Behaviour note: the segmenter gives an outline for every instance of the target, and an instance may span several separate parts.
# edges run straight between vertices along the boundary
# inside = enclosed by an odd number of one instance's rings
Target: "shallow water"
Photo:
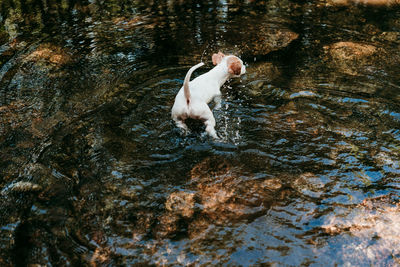
[[[178,265],[316,265],[396,266],[400,259],[399,175],[400,139],[399,73],[400,13],[397,7],[336,6],[320,1],[196,1],[108,2],[63,1],[60,5],[53,1],[10,1],[1,2],[0,33],[0,178],[0,266],[38,264],[58,266],[69,265],[133,265],[137,264]],[[223,85],[222,109],[214,111],[221,140],[213,140],[198,130],[184,137],[170,119],[170,109],[188,68],[202,60],[207,63],[193,75],[202,74],[211,68],[211,54],[220,50],[239,55],[246,64],[248,73]]]

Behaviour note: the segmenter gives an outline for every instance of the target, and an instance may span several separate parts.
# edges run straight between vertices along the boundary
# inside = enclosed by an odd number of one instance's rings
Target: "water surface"
[[[0,31],[0,199],[0,266],[39,264],[53,266],[76,265],[208,265],[245,266],[263,264],[280,266],[318,265],[396,266],[400,258],[399,174],[400,140],[399,71],[400,13],[397,7],[334,6],[323,1],[108,1],[104,2],[88,1],[8,1],[1,2]],[[195,72],[194,77],[212,68],[211,54],[220,51],[240,55],[247,67],[247,74],[223,85],[222,109],[214,111],[221,140],[214,140],[197,130],[185,136],[175,126],[170,118],[170,110],[187,70],[202,59],[207,65]]]

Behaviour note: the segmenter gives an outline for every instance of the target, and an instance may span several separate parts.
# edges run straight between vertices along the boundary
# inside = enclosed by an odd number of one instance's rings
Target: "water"
[[[397,69],[399,60],[400,14],[397,7],[337,6],[320,1],[202,1],[107,2],[65,1],[60,4],[53,1],[6,1],[1,3],[0,56],[0,167],[0,262],[2,266],[37,264],[48,265],[133,265],[137,264],[176,265],[318,265],[396,266],[400,258],[399,176],[400,136],[399,75]],[[170,110],[187,70],[201,60],[207,63],[193,75],[199,75],[212,67],[211,54],[220,50],[240,56],[247,65],[247,74],[224,85],[221,110],[214,111],[221,140],[212,140],[198,130],[184,137],[170,119]]]

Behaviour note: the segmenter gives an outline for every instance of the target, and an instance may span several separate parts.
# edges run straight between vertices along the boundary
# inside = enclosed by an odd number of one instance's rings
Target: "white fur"
[[[236,75],[230,73],[228,63],[230,57],[235,57],[234,55],[226,56],[221,53],[222,59],[213,69],[189,82],[191,73],[198,68],[204,65],[204,63],[200,63],[192,67],[188,72],[185,78],[184,86],[180,90],[175,98],[175,102],[172,108],[172,118],[178,127],[185,131],[189,130],[184,121],[188,118],[199,119],[203,121],[206,127],[206,131],[211,137],[218,138],[215,128],[216,123],[213,114],[208,105],[213,99],[216,103],[216,108],[220,108],[221,94],[220,87],[230,78],[239,76],[245,73],[245,67],[243,64],[242,60],[238,59],[241,65],[240,74]],[[188,85],[189,93],[185,93],[185,83]]]

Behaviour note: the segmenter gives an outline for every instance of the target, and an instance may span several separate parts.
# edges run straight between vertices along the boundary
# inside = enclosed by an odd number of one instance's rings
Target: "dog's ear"
[[[218,52],[218,54],[213,54],[212,57],[212,61],[214,65],[215,65],[219,64],[222,60],[223,56],[224,58],[225,56],[222,52]]]
[[[242,64],[241,63],[239,59],[235,57],[230,57],[227,62],[228,68],[228,72],[231,74],[236,75],[240,75],[241,73]]]

